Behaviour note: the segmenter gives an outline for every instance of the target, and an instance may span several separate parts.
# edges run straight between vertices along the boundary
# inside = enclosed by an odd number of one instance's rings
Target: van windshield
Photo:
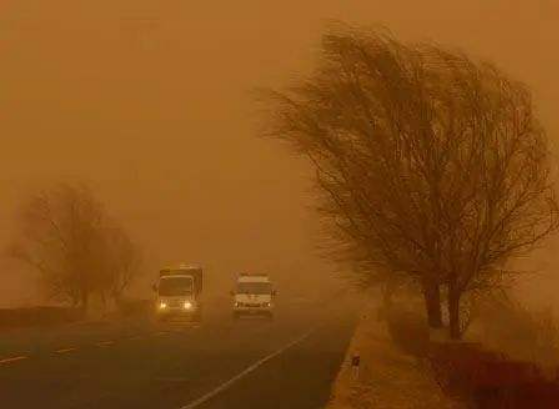
[[[192,277],[167,277],[160,280],[159,287],[159,295],[164,296],[173,296],[190,295],[192,292]]]
[[[272,288],[271,283],[267,282],[241,282],[237,284],[237,288],[236,292],[240,294],[256,294],[258,295],[271,294]]]

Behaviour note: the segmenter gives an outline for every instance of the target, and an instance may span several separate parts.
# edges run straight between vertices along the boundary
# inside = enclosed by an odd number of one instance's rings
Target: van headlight
[[[159,305],[159,309],[165,309],[167,308],[167,304],[163,302],[162,301]]]
[[[190,301],[185,301],[183,305],[184,309],[188,310],[192,309],[193,305]]]

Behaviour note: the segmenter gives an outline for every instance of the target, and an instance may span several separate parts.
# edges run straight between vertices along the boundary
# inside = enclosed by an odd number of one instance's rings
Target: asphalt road
[[[178,322],[158,324],[145,317],[114,321],[71,325],[47,329],[27,329],[0,334],[0,408],[155,408],[170,409],[265,408],[313,409],[323,407],[328,400],[331,384],[342,361],[355,321],[355,308],[341,303],[337,306],[321,305],[287,305],[279,308],[275,321],[251,319],[234,322],[228,313],[221,311],[206,314],[199,326]]]

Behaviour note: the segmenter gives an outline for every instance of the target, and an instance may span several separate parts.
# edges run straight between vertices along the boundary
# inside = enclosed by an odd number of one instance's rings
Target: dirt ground
[[[343,365],[338,375],[332,390],[332,397],[327,409],[402,409],[406,408],[431,409],[453,409],[464,408],[460,404],[451,401],[443,395],[430,373],[426,364],[400,351],[392,342],[384,323],[377,319],[376,309],[374,305],[369,305],[363,315],[351,342]],[[356,355],[360,356],[358,372],[352,365],[352,359]]]

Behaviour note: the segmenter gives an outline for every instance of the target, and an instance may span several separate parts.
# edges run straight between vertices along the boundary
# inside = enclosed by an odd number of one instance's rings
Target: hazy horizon
[[[551,142],[556,146],[559,123],[553,114],[559,99],[559,58],[553,51],[559,43],[559,4],[544,0],[528,2],[471,0],[461,5],[440,0],[376,2],[331,0],[303,3],[292,0],[280,2],[203,2],[199,3],[119,0],[91,2],[37,1],[4,1],[0,9],[0,65],[1,69],[0,130],[2,137],[0,199],[0,250],[6,246],[12,234],[17,204],[38,185],[68,181],[86,181],[110,211],[147,250],[150,268],[180,261],[202,263],[225,283],[238,270],[264,270],[281,278],[305,276],[311,283],[331,283],[335,266],[321,258],[314,249],[321,229],[313,210],[312,176],[303,160],[297,158],[278,142],[257,137],[257,108],[250,91],[258,87],[281,87],[309,72],[319,46],[320,32],[331,18],[354,24],[385,25],[402,41],[435,41],[445,46],[461,48],[474,57],[491,60],[508,74],[530,86]],[[35,301],[36,290],[28,286],[30,277],[5,258],[0,260],[0,306]],[[559,277],[543,278],[530,284],[542,298],[550,301],[559,286]],[[525,264],[539,266],[544,274],[554,272],[547,266],[558,243],[556,239]]]

